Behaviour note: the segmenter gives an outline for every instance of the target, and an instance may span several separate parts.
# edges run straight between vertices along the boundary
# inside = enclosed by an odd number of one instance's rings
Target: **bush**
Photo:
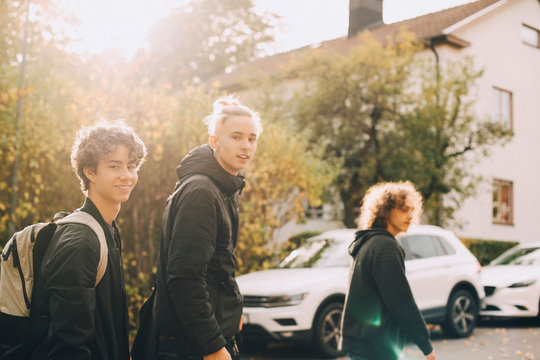
[[[476,257],[479,261],[482,266],[488,265],[491,261],[508,249],[520,243],[516,241],[508,241],[486,240],[476,239],[462,238],[461,240],[467,247]]]

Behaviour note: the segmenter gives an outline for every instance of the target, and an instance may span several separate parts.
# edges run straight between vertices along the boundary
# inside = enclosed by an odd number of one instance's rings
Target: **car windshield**
[[[540,247],[535,247],[533,248],[518,248],[510,250],[504,253],[500,256],[491,262],[490,265],[540,265]]]
[[[319,239],[317,240],[312,240],[290,253],[278,266],[280,268],[318,268],[341,267],[346,267],[350,265],[351,257],[347,251],[349,242],[343,241],[337,241],[334,239]]]

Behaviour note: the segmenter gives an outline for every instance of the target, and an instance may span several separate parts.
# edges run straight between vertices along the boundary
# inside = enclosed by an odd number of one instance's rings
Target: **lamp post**
[[[22,50],[22,56],[18,84],[16,118],[15,147],[15,157],[12,168],[11,189],[12,188],[9,214],[8,235],[10,236],[15,232],[14,215],[18,205],[19,181],[18,174],[21,158],[21,136],[24,119],[24,97],[22,93],[25,83],[28,41],[29,23],[29,12],[31,0],[27,0],[26,7],[26,14],[24,26]]]

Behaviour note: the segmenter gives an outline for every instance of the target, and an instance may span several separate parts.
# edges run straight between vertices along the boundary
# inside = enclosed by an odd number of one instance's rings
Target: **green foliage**
[[[500,255],[505,251],[520,243],[516,241],[508,241],[486,240],[463,238],[459,240],[461,240],[479,261],[482,266],[487,265],[493,260]]]
[[[179,7],[166,18],[158,22],[153,28],[149,36],[149,50],[138,54],[141,70],[140,76],[146,77],[155,83],[168,83],[178,90],[184,82],[198,82],[206,80],[225,71],[228,67],[251,60],[262,54],[264,44],[273,41],[272,25],[276,17],[271,14],[259,14],[254,12],[252,0],[193,0],[187,4]]]
[[[260,108],[264,124],[264,131],[260,138],[256,155],[246,173],[247,182],[246,187],[241,197],[240,228],[240,240],[237,246],[239,273],[243,273],[266,268],[273,266],[272,260],[275,250],[270,244],[275,229],[280,227],[290,220],[299,220],[304,213],[306,204],[319,202],[325,186],[333,175],[333,168],[326,165],[320,156],[316,152],[307,151],[307,142],[301,135],[290,131],[270,117],[265,117],[265,108]]]
[[[123,254],[123,265],[125,273],[127,302],[129,318],[129,323],[130,339],[134,339],[138,325],[138,312],[141,307],[150,294],[154,283],[154,279],[153,275],[154,271],[151,273],[139,271],[138,260],[139,256],[135,256],[133,253],[124,251]]]
[[[458,62],[446,62],[443,67],[431,62],[421,64],[421,74],[418,79],[421,90],[414,109],[406,115],[406,120],[403,124],[402,156],[394,161],[393,168],[399,169],[398,176],[405,177],[419,185],[425,201],[425,210],[431,223],[443,226],[453,219],[453,211],[460,206],[465,198],[473,194],[480,178],[470,171],[471,163],[487,155],[492,145],[505,143],[512,136],[511,132],[486,119],[476,117],[471,110],[474,100],[471,93],[476,81],[481,77],[482,71],[475,69],[472,58],[466,58]],[[405,156],[412,153],[415,156]]]
[[[354,223],[354,209],[369,185],[389,178],[387,162],[394,157],[399,149],[394,142],[397,134],[396,127],[403,119],[403,115],[397,110],[411,103],[411,99],[406,90],[410,85],[410,74],[415,60],[414,56],[417,46],[414,41],[405,39],[399,43],[383,46],[368,35],[364,35],[359,46],[346,55],[324,49],[313,52],[293,65],[293,69],[302,81],[304,85],[292,99],[291,106],[295,111],[294,117],[299,129],[302,129],[312,143],[325,148],[325,158],[335,158],[340,160],[343,166],[335,182],[345,206],[345,223],[351,227]]]
[[[358,38],[359,46],[345,55],[323,48],[312,52],[291,65],[291,70],[304,83],[290,102],[298,129],[306,134],[311,144],[324,149],[325,159],[335,159],[343,165],[334,182],[345,206],[344,224],[354,227],[355,211],[368,187],[380,181],[410,180],[416,184],[425,199],[425,210],[429,223],[445,225],[464,198],[472,194],[478,179],[468,171],[473,161],[486,155],[490,147],[508,140],[511,133],[486,120],[477,117],[470,111],[473,100],[470,92],[482,72],[475,69],[470,59],[455,63],[446,63],[442,66],[426,60],[420,51],[423,45],[407,32],[403,32],[392,41],[388,39],[384,45],[378,42],[367,31]]]
[[[11,171],[16,154],[15,119],[17,99],[24,96],[24,107],[19,178],[19,200],[13,218],[16,230],[39,221],[50,220],[57,211],[71,211],[81,205],[83,196],[70,163],[70,152],[76,131],[83,125],[92,125],[98,121],[122,118],[135,129],[147,146],[149,154],[139,173],[139,181],[129,201],[124,203],[117,219],[122,237],[131,336],[138,322],[138,310],[151,289],[161,230],[161,221],[165,203],[177,180],[175,169],[187,152],[196,146],[207,142],[208,135],[202,120],[212,109],[212,103],[219,94],[194,86],[179,86],[180,81],[196,76],[203,78],[222,71],[224,66],[249,59],[257,52],[258,44],[267,41],[269,25],[251,11],[251,1],[243,0],[226,2],[210,1],[197,1],[190,3],[193,11],[207,16],[207,25],[218,26],[220,40],[211,48],[191,44],[179,52],[197,55],[194,59],[179,59],[180,64],[206,57],[202,52],[217,49],[211,57],[229,53],[229,59],[216,59],[216,67],[203,61],[186,76],[150,79],[140,75],[141,60],[128,61],[111,52],[98,55],[81,57],[64,51],[62,42],[50,33],[46,20],[55,11],[48,2],[39,1],[31,25],[29,53],[25,88],[18,91],[17,86],[20,64],[16,59],[20,49],[25,2],[7,0],[0,3],[0,145],[0,239],[7,240],[7,224],[10,219]],[[306,202],[319,204],[324,182],[328,182],[332,170],[316,151],[307,151],[307,143],[301,135],[293,133],[274,111],[274,103],[253,99],[253,103],[240,99],[260,112],[265,130],[260,140],[257,154],[246,175],[248,184],[241,197],[241,229],[238,248],[240,271],[249,271],[267,267],[273,251],[269,245],[274,229],[290,219],[300,218]],[[237,24],[230,34],[224,30],[232,20]],[[186,24],[193,26],[197,21],[185,16]],[[207,28],[203,34],[209,38],[214,30]],[[236,44],[232,37],[237,35],[241,42]],[[179,39],[190,39],[172,32]]]

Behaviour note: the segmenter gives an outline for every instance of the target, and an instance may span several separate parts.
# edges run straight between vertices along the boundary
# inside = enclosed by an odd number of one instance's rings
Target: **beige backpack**
[[[96,234],[100,243],[100,254],[95,285],[100,282],[105,272],[107,265],[108,249],[103,229],[94,217],[84,211],[76,211],[52,223],[39,223],[27,226],[22,230],[14,234],[4,247],[1,254],[0,281],[0,312],[8,315],[26,317],[30,316],[32,293],[34,282],[34,267],[41,263],[42,258],[58,225],[73,223],[88,225]]]

